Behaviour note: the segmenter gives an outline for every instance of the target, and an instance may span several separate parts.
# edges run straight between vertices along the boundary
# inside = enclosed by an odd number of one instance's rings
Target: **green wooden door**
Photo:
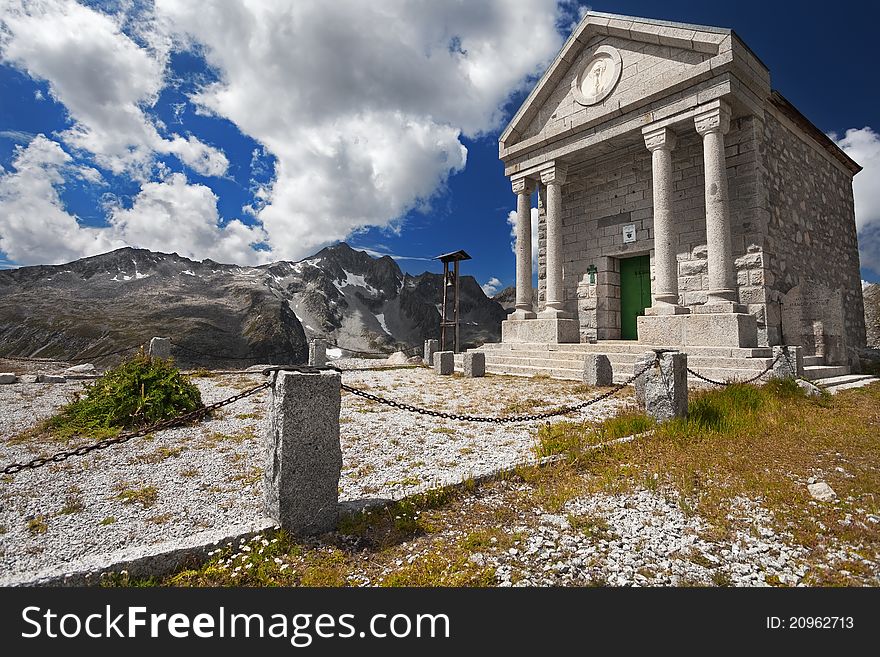
[[[620,260],[621,297],[621,339],[637,340],[637,317],[643,315],[645,308],[650,307],[651,303],[650,274],[650,261],[648,255],[644,255]]]

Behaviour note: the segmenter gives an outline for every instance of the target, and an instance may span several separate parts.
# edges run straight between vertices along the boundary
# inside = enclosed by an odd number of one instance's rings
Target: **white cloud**
[[[156,153],[177,155],[187,166],[204,175],[223,175],[229,163],[223,153],[191,136],[172,135],[166,139],[159,134],[156,122],[144,112],[154,105],[164,84],[170,41],[156,29],[148,13],[140,12],[132,32],[141,37],[142,46],[121,30],[131,17],[124,13],[109,15],[79,4],[73,0],[24,1],[7,3],[0,18],[0,59],[25,71],[33,78],[48,81],[51,96],[66,107],[73,125],[61,133],[62,140],[71,147],[90,153],[98,164],[118,174],[125,172],[144,180],[149,178]]]
[[[173,251],[185,257],[200,259],[207,257],[217,261],[249,264],[261,261],[263,253],[254,251],[252,245],[263,241],[266,237],[262,229],[245,225],[236,219],[222,227],[218,226],[217,198],[209,188],[203,185],[189,184],[182,173],[173,173],[165,181],[145,183],[129,209],[116,208],[111,211],[110,232],[121,236],[128,244],[156,251],[168,252]]]
[[[71,157],[58,143],[38,134],[27,147],[17,146],[12,164],[13,171],[0,172],[0,249],[11,260],[20,264],[57,263],[122,247],[124,243],[114,241],[107,231],[82,227],[74,216],[65,211],[58,190],[64,185],[66,173],[75,173]]]
[[[538,223],[539,221],[538,208],[532,206],[531,211],[531,237],[532,259],[532,266],[533,276],[538,270],[538,252],[539,248],[538,235]],[[516,251],[516,223],[517,213],[515,210],[508,212],[507,221],[511,228],[511,238],[512,236],[511,249],[515,255]]]
[[[171,174],[164,181],[145,183],[135,197],[131,208],[111,207],[109,227],[86,227],[65,210],[59,192],[70,177],[80,177],[92,182],[99,182],[97,170],[73,165],[73,158],[57,143],[39,134],[27,147],[17,146],[11,171],[0,171],[0,251],[19,264],[59,263],[129,245],[164,252],[175,251],[184,256],[199,259],[208,257],[220,261],[247,264],[266,261],[267,253],[251,248],[266,238],[260,227],[248,227],[235,219],[220,227],[215,195],[207,186],[189,184],[182,173]]]
[[[505,99],[545,66],[561,46],[556,0],[488,0],[476,3],[450,3],[421,0],[389,0],[367,4],[359,0],[233,3],[223,0],[188,3],[157,0],[157,14],[178,41],[201,44],[208,61],[218,72],[221,80],[202,89],[193,99],[202,109],[232,120],[242,131],[258,140],[277,159],[274,182],[265,189],[254,211],[269,233],[269,242],[277,256],[296,259],[368,225],[389,226],[411,209],[424,207],[453,174],[465,166],[466,152],[459,135],[475,136],[500,126]]]
[[[491,277],[488,281],[481,286],[484,293],[487,297],[492,297],[502,288],[503,284],[499,279],[495,277]]]
[[[64,178],[58,165],[50,162],[2,176],[20,209],[26,202],[53,209],[75,234],[63,247],[39,244],[39,233],[51,229],[31,214],[30,241],[4,234],[2,240],[29,262],[85,255],[103,240],[135,239],[169,248],[142,216],[166,226],[180,216],[193,241],[190,253],[246,262],[270,257],[246,245],[264,241],[274,258],[297,259],[370,225],[399,230],[401,218],[412,210],[424,210],[468,160],[461,136],[476,137],[501,127],[505,102],[547,66],[563,42],[556,25],[568,11],[568,3],[555,0],[487,0],[472,3],[399,0],[364,3],[359,0],[237,1],[100,3],[100,10],[69,0],[5,0],[0,15],[0,59],[47,83],[49,94],[67,109],[71,125],[57,136],[69,155],[91,158],[96,165],[135,178],[143,187],[131,210],[114,209],[110,228],[83,228],[63,207],[58,192]],[[155,105],[164,87],[174,83],[169,66],[172,49],[189,47],[203,53],[218,78],[192,95],[197,111],[228,118],[275,159],[273,181],[253,191],[254,197],[243,210],[257,218],[265,232],[233,220],[219,229],[215,199],[209,189],[169,175],[156,160],[157,155],[174,155],[197,174],[222,177],[230,165],[223,152],[192,135],[171,133],[155,115]],[[78,175],[102,184],[96,170],[82,167]],[[220,241],[214,247],[204,241],[209,234]],[[0,220],[21,230],[13,217]],[[176,108],[177,121],[187,115]]]
[[[838,145],[853,159],[864,169],[854,177],[853,188],[855,207],[856,223],[859,235],[861,265],[880,275],[880,135],[869,126],[859,129],[849,129],[841,139],[835,135],[831,135]]]

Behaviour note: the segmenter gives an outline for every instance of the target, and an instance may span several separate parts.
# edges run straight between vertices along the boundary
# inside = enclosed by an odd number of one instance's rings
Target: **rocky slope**
[[[880,348],[880,283],[869,284],[863,288],[863,293],[865,312],[867,343],[868,347]]]
[[[429,273],[414,276],[403,274],[391,257],[374,258],[341,242],[305,260],[250,267],[220,264],[207,259],[199,263],[176,255],[127,248],[57,266],[40,266],[0,271],[0,355],[84,358],[137,344],[157,335],[166,335],[188,349],[230,359],[249,359],[255,362],[297,362],[306,358],[308,337],[322,337],[354,349],[383,351],[408,345],[418,347],[425,338],[438,336],[442,275]],[[461,282],[462,340],[470,345],[499,339],[503,308],[486,297],[473,277],[463,276]],[[178,348],[174,353],[179,360],[197,362],[207,360]]]

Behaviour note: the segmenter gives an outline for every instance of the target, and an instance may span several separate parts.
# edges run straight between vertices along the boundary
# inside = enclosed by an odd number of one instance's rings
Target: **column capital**
[[[554,183],[564,184],[567,176],[567,166],[560,163],[555,162],[540,171],[540,176],[542,184],[546,185]]]
[[[701,135],[716,132],[723,134],[727,133],[729,129],[731,111],[727,104],[720,102],[717,106],[698,111],[694,117],[696,131]]]
[[[665,127],[655,128],[648,127],[642,129],[643,135],[647,149],[652,152],[656,150],[666,150],[670,151],[675,148],[677,141],[677,135],[670,129]]]
[[[511,184],[513,193],[518,194],[524,193],[529,195],[534,192],[536,185],[536,181],[526,177],[511,179]]]

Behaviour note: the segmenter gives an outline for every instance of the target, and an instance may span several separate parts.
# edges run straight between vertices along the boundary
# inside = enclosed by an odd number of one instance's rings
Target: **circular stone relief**
[[[587,106],[602,102],[614,89],[621,76],[622,64],[621,57],[617,49],[611,46],[600,46],[586,62],[572,83],[575,100],[580,104]]]

